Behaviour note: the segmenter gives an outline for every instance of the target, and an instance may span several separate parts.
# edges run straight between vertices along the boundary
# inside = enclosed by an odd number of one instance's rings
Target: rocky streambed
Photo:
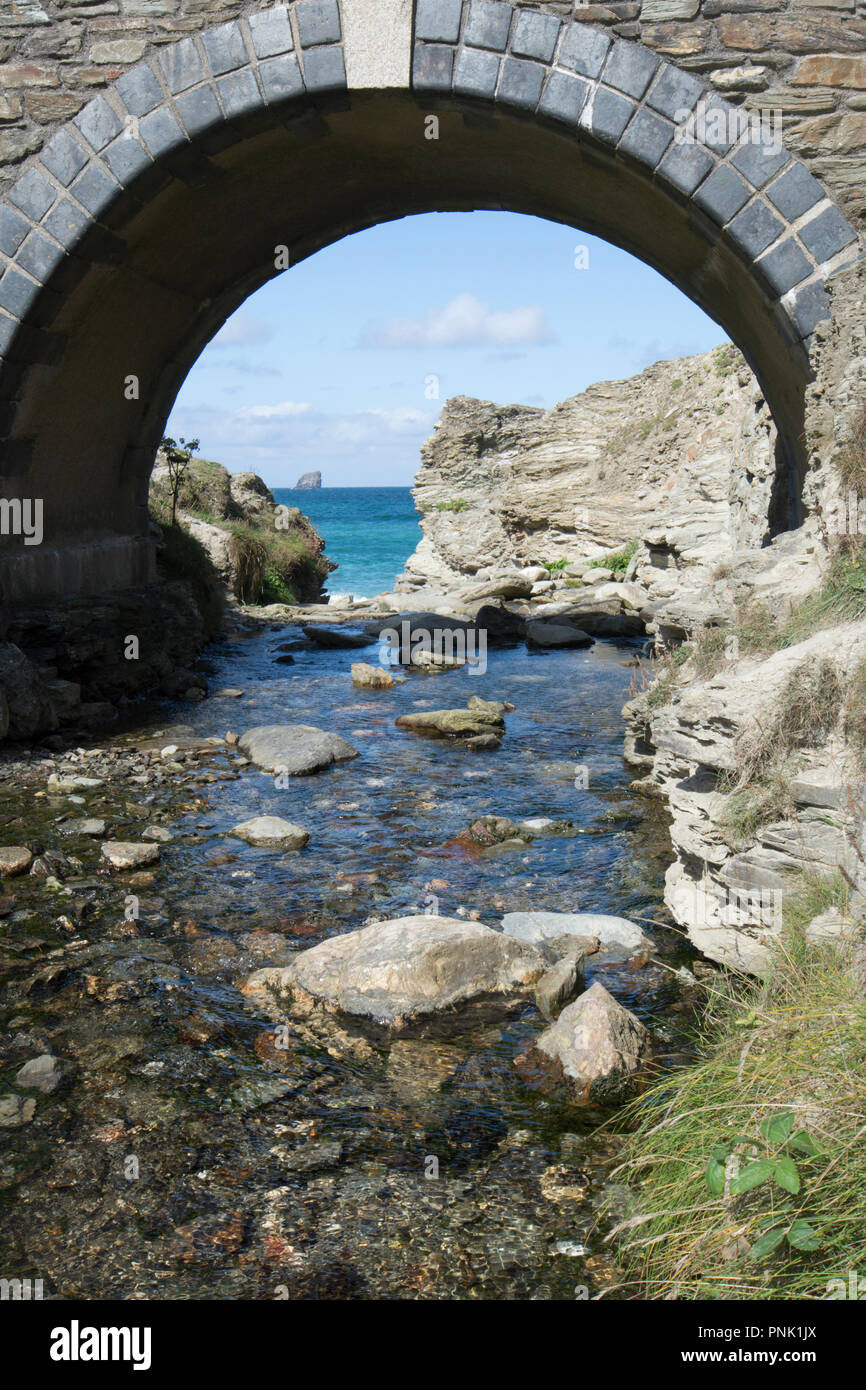
[[[592,1298],[618,1278],[604,1237],[632,1200],[610,1175],[618,1151],[604,1092],[591,1095],[538,1044],[570,1000],[611,998],[635,1017],[634,1045],[657,1069],[677,1062],[695,995],[683,967],[697,964],[660,904],[670,849],[663,809],[629,793],[620,710],[629,695],[635,647],[623,638],[582,649],[495,648],[485,669],[411,670],[389,689],[353,687],[350,666],[377,662],[376,644],[324,647],[295,627],[248,621],[209,651],[208,699],[158,709],[152,721],[88,746],[4,754],[0,910],[0,1269],[6,1277],[42,1278],[46,1295],[93,1298]],[[353,932],[373,941],[362,963],[382,984],[381,940],[417,939],[418,923],[430,924],[434,979],[453,994],[425,1020],[343,1011],[345,978],[325,956]],[[311,725],[357,756],[320,754],[318,771],[284,772],[246,732],[278,725]],[[540,914],[610,914],[633,921],[646,936],[640,950],[562,944],[564,917]],[[427,736],[410,715],[479,707],[501,710],[493,741]],[[494,976],[468,1000],[466,955],[447,956],[463,936]]]

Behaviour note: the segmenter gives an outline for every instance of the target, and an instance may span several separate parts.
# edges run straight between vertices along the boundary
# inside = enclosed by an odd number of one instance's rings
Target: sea
[[[339,566],[329,579],[328,588],[331,593],[351,593],[357,598],[370,598],[393,589],[394,582],[422,535],[411,489],[407,487],[342,487],[314,489],[273,489],[276,503],[300,508],[310,519],[325,541],[325,554]]]

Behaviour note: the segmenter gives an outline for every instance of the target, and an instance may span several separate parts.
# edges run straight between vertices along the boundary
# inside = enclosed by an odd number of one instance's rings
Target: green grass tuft
[[[849,1272],[866,1268],[866,1002],[847,953],[829,945],[806,942],[803,929],[818,911],[845,906],[845,884],[840,875],[806,877],[783,899],[784,930],[766,980],[743,985],[720,975],[694,1039],[698,1061],[664,1078],[631,1107],[625,1122],[636,1126],[626,1142],[624,1174],[637,1193],[640,1215],[616,1234],[624,1276],[617,1293],[654,1299],[781,1300],[833,1297],[832,1279],[847,1282]],[[740,1173],[752,1160],[778,1161],[785,1146],[767,1136],[772,1120],[806,1134],[802,1153],[793,1148],[797,1191],[793,1193],[790,1169],[739,1194],[712,1190],[714,1154],[739,1153]],[[758,1242],[771,1231],[806,1228],[815,1233],[816,1249],[797,1249],[786,1240]]]

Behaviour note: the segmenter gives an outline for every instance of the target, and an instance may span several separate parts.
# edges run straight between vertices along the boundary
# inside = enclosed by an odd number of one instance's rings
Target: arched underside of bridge
[[[287,246],[293,264],[358,229],[417,212],[500,208],[547,217],[608,239],[652,265],[701,306],[747,354],[775,417],[792,480],[803,474],[803,394],[810,375],[809,338],[826,309],[824,277],[856,254],[856,235],[818,182],[784,150],[755,144],[748,130],[737,140],[733,122],[705,119],[693,141],[680,138],[683,112],[701,108],[703,84],[637,44],[615,41],[590,26],[468,0],[418,0],[415,12],[402,0],[302,0],[292,8],[266,11],[161,49],[90,104],[30,163],[0,209],[0,309],[2,488],[5,498],[44,499],[44,541],[38,547],[4,536],[0,575],[7,601],[90,592],[144,582],[153,572],[145,502],[154,453],[178,389],[203,346],[248,295],[275,274],[275,248]],[[429,114],[439,118],[438,139],[427,139]],[[715,95],[709,109],[730,114]]]

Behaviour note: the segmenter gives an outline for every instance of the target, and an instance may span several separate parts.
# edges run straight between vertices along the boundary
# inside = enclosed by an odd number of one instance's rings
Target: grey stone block
[[[0,251],[12,258],[30,229],[29,224],[22,215],[6,204],[0,204]]]
[[[339,42],[341,38],[340,17],[337,0],[300,0],[295,7],[300,42],[303,48],[321,44]]]
[[[584,76],[595,78],[599,76],[612,40],[607,35],[584,24],[575,22],[571,24],[560,49],[559,65]]]
[[[151,68],[145,63],[118,77],[115,85],[126,107],[134,116],[139,117],[147,114],[162,102],[163,96],[162,90]]]
[[[450,91],[451,86],[454,49],[447,45],[429,44],[417,44],[414,53],[412,82],[414,88],[420,91]]]
[[[418,0],[415,21],[415,30],[416,38],[435,42],[456,43],[459,37],[462,9],[462,0]]]
[[[810,174],[802,163],[797,162],[767,187],[767,197],[788,221],[794,221],[826,197],[826,194],[820,183]]]
[[[65,186],[69,185],[73,179],[87,163],[89,156],[84,148],[68,131],[61,129],[48,144],[40,156],[42,162],[52,175]]]
[[[0,279],[0,306],[22,320],[26,317],[38,297],[40,286],[19,273],[15,268],[9,265]]]
[[[234,21],[207,31],[201,37],[212,73],[216,76],[222,75],[245,65],[249,60],[239,25]]]
[[[144,117],[139,124],[139,133],[155,159],[170,153],[187,144],[186,135],[174,116],[169,110],[162,108]]]
[[[761,188],[790,161],[791,157],[788,151],[781,146],[770,141],[760,141],[750,140],[731,156],[731,164],[757,188]]]
[[[34,222],[39,222],[56,200],[56,191],[49,181],[35,170],[30,168],[14,185],[8,196],[10,201]]]
[[[704,89],[700,81],[684,71],[669,64],[664,64],[647,98],[648,104],[655,110],[675,121],[682,120],[684,115],[693,111]]]
[[[254,52],[257,58],[266,58],[293,50],[294,43],[287,6],[279,6],[250,15],[248,19],[250,27]]]
[[[215,93],[210,86],[203,86],[179,96],[176,101],[176,107],[182,123],[190,137],[197,135],[222,122],[223,118]]]
[[[692,132],[697,140],[717,155],[725,155],[742,137],[748,127],[748,113],[724,100],[717,92],[703,93],[686,124],[686,129]]]
[[[782,234],[785,225],[765,203],[756,200],[735,218],[728,229],[728,234],[732,241],[747,255],[752,259],[756,258]]]
[[[539,104],[539,113],[572,125],[577,125],[590,88],[589,82],[584,78],[554,70],[548,78],[542,98]]]
[[[258,68],[266,99],[270,103],[276,103],[297,96],[303,92],[304,86],[297,58],[293,55],[284,55],[263,61]]]
[[[805,286],[796,294],[790,312],[802,337],[808,337],[814,330],[818,323],[830,316],[830,305],[823,281],[817,281]]]
[[[541,64],[521,59],[507,57],[504,63],[497,98],[507,104],[534,111],[539,99],[546,71]]]
[[[502,3],[498,0],[472,0],[463,42],[469,45],[503,52],[506,48],[511,21],[514,12],[510,4]]]
[[[97,163],[91,163],[73,184],[70,191],[77,200],[92,216],[97,217],[104,211],[121,191],[119,186]]]
[[[511,52],[516,55],[532,58],[547,62],[553,57],[560,28],[560,21],[554,16],[532,12],[524,12],[519,15],[511,45]]]
[[[106,163],[120,183],[127,184],[145,169],[151,166],[151,159],[139,141],[126,133],[113,142],[105,151],[103,157]]]
[[[123,130],[123,123],[105,99],[101,96],[88,103],[74,119],[74,124],[81,132],[95,151],[99,152]]]
[[[325,91],[346,88],[346,74],[342,47],[335,45],[312,49],[304,53],[304,74],[307,91]]]
[[[661,117],[643,108],[639,110],[629,124],[620,142],[619,149],[642,163],[654,169],[671,143],[674,135],[674,127]]]
[[[462,49],[458,58],[454,79],[454,90],[458,93],[482,97],[492,97],[495,91],[500,67],[500,59],[497,54],[479,49]]]
[[[228,118],[238,118],[262,107],[263,101],[254,77],[251,71],[246,71],[233,73],[219,80],[217,86],[222,104]]]
[[[204,64],[192,39],[188,38],[171,44],[160,50],[159,61],[169,88],[173,94],[186,90],[207,77]]]
[[[601,79],[606,84],[636,99],[640,99],[644,94],[652,77],[659,65],[659,59],[648,49],[638,44],[617,40],[608,55]]]
[[[813,268],[805,254],[794,238],[791,236],[755,263],[758,270],[778,295],[783,295],[807,278],[812,272]]]
[[[713,166],[713,157],[698,144],[674,144],[657,167],[659,175],[683,193],[691,195]]]
[[[50,212],[43,225],[48,232],[68,250],[77,244],[91,223],[90,218],[66,198],[61,198]]]
[[[743,180],[731,169],[726,166],[720,166],[713,171],[700,187],[695,196],[695,201],[715,222],[724,227],[744,206],[751,196],[751,191]]]
[[[580,120],[581,127],[591,132],[596,138],[613,145],[617,144],[635,110],[635,104],[625,96],[599,87],[591,104],[585,107]]]
[[[37,231],[32,231],[21,248],[16,259],[17,266],[26,271],[42,284],[47,284],[55,269],[65,257],[65,250]]]
[[[819,264],[830,259],[856,239],[856,233],[837,207],[832,206],[799,229],[799,239]]]

